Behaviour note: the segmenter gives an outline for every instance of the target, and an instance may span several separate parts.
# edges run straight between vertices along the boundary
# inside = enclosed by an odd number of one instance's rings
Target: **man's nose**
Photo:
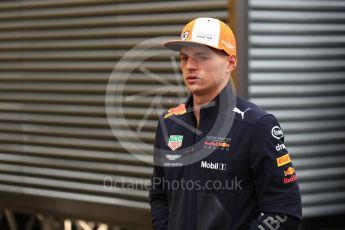
[[[190,58],[192,57],[188,58],[188,59],[186,63],[186,68],[189,69],[196,69],[197,65],[197,60],[196,62],[195,58]]]

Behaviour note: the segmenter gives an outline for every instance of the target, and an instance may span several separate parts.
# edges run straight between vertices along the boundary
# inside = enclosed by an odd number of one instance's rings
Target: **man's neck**
[[[199,126],[200,114],[200,108],[208,104],[223,90],[226,86],[228,82],[224,82],[226,83],[221,87],[220,87],[212,93],[197,95],[199,94],[193,94],[193,100],[194,114],[196,118],[197,122],[197,126]]]

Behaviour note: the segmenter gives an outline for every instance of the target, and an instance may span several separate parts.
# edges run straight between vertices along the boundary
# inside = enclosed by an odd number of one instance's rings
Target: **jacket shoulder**
[[[185,104],[181,104],[176,107],[171,108],[166,111],[163,112],[162,116],[165,120],[166,119],[170,117],[175,115],[176,116],[182,115],[186,113],[187,112],[186,110],[186,106]]]
[[[240,97],[238,97],[236,107],[232,110],[236,113],[235,118],[236,120],[247,123],[251,125],[253,125],[264,116],[265,116],[270,114],[255,104],[251,102]]]

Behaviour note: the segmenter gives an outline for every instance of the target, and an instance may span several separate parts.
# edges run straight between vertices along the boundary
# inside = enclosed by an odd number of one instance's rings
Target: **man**
[[[184,230],[238,230],[247,229],[290,230],[297,229],[302,217],[300,192],[295,171],[288,152],[284,144],[284,135],[275,117],[259,108],[255,105],[235,95],[230,81],[231,73],[236,67],[236,43],[232,30],[224,23],[214,18],[198,18],[188,23],[182,31],[180,40],[169,41],[164,43],[165,48],[180,52],[182,72],[185,84],[190,94],[185,104],[180,105],[165,112],[160,118],[156,133],[154,157],[155,164],[150,195],[153,229]]]

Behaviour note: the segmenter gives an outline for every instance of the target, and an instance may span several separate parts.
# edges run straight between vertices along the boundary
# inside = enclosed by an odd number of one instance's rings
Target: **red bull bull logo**
[[[167,118],[173,115],[182,115],[186,113],[186,109],[185,104],[182,104],[178,106],[179,107],[169,109],[167,114],[163,117],[166,118]]]
[[[295,171],[293,167],[289,167],[288,169],[284,171],[284,176],[292,175],[296,172]]]
[[[220,141],[219,146],[225,148],[229,148],[230,146],[231,145],[225,142],[221,142]]]

